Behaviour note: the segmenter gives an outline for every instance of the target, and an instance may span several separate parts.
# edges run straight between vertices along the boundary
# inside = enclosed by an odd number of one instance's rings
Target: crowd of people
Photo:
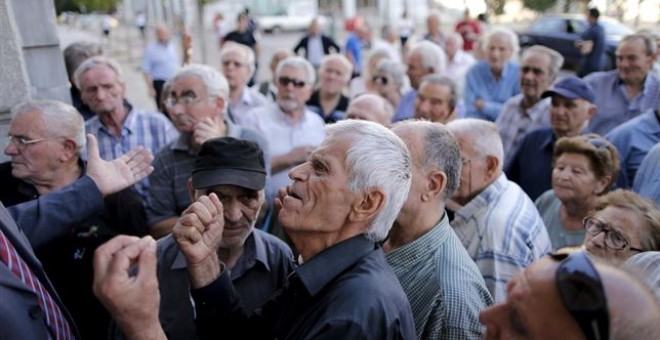
[[[577,75],[560,76],[564,57],[548,47],[532,46],[519,53],[517,34],[505,27],[489,27],[465,14],[452,32],[444,31],[439,12],[428,13],[425,32],[419,34],[405,12],[399,25],[384,25],[377,40],[363,21],[342,45],[325,35],[316,20],[301,40],[271,54],[269,80],[254,78],[262,54],[249,11],[239,14],[237,28],[220,38],[220,58],[211,65],[194,64],[171,43],[167,26],[154,26],[156,40],[145,47],[141,71],[160,112],[149,112],[133,106],[127,99],[122,67],[96,44],[78,41],[64,50],[73,106],[53,100],[29,100],[12,108],[5,153],[11,160],[0,165],[0,332],[2,339],[278,339],[560,339],[659,339],[660,335],[660,78],[654,69],[659,41],[647,32],[623,37],[616,50],[616,69],[601,70],[603,34],[597,9],[588,10],[589,28],[575,45],[585,53]]]

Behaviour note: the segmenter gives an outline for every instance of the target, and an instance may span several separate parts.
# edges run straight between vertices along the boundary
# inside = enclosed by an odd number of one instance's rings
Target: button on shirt
[[[238,334],[247,339],[397,339],[417,339],[409,303],[398,280],[388,265],[380,247],[363,235],[359,235],[327,248],[303,264],[290,276],[287,286],[279,292],[257,312],[249,314],[240,304],[226,271],[215,281],[209,285],[191,292],[195,302],[198,334],[204,339],[218,339],[229,334]]]
[[[174,75],[180,67],[181,63],[174,45],[171,43],[164,44],[156,42],[148,46],[144,53],[142,61],[142,70],[150,76],[154,80],[168,80],[174,76]]]
[[[495,121],[502,109],[503,103],[520,92],[519,85],[519,64],[510,61],[504,64],[500,78],[496,79],[490,69],[488,62],[484,61],[479,61],[467,72],[464,94],[463,98],[466,106],[466,117],[471,118],[477,118],[491,121]],[[483,99],[484,105],[482,109],[478,110],[474,104],[477,99]]]
[[[531,107],[526,109],[522,107],[522,103],[524,98],[523,94],[518,94],[504,103],[500,114],[495,122],[503,144],[504,152],[504,164],[503,168],[507,168],[511,161],[515,153],[520,146],[524,137],[530,132],[543,127],[549,127],[549,121],[551,98],[545,98],[538,101]]]
[[[400,282],[410,302],[417,332],[420,339],[480,339],[484,329],[479,320],[479,312],[492,304],[493,300],[478,269],[451,228],[446,214],[435,227],[419,238],[386,254],[386,258]]]
[[[325,123],[318,115],[306,109],[300,120],[294,124],[290,123],[287,116],[282,112],[276,104],[271,105],[259,107],[250,111],[245,115],[244,126],[253,130],[262,135],[268,143],[271,157],[281,156],[300,146],[312,146],[316,147],[322,143],[325,137]],[[272,195],[276,194],[279,188],[283,187],[289,184],[290,180],[288,176],[289,172],[293,167],[271,174],[271,181],[266,193]]]
[[[644,83],[644,90],[631,100],[628,99],[625,86],[620,79],[618,71],[614,70],[613,71],[593,73],[583,79],[593,88],[595,96],[595,103],[597,107],[597,114],[590,121],[587,132],[592,132],[604,135],[614,128],[648,110],[654,110],[660,108],[660,81],[656,76],[649,72]]]
[[[509,280],[535,260],[544,256],[553,250],[544,224],[534,204],[518,185],[509,181],[503,173],[498,179],[491,184],[467,204],[455,212],[455,217],[451,224],[456,234],[463,244],[481,272],[488,288],[496,303],[503,301],[506,297],[506,286]]]

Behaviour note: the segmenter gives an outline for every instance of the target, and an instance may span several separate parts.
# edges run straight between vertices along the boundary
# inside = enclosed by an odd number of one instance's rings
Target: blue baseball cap
[[[581,98],[593,104],[595,100],[595,95],[593,90],[590,85],[589,85],[581,79],[573,76],[564,78],[558,82],[551,88],[543,93],[541,97],[544,98],[555,95],[570,99],[574,99]]]

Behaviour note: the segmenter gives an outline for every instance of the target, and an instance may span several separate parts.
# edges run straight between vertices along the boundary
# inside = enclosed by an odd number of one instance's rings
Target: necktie
[[[5,235],[0,228],[0,260],[31,290],[39,297],[39,304],[44,314],[45,319],[55,339],[75,339],[68,323],[59,307],[33,272],[28,266]]]

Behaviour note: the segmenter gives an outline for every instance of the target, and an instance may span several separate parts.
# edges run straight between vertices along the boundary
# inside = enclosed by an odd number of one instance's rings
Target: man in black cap
[[[263,152],[255,142],[228,137],[209,139],[202,144],[187,186],[193,203],[200,197],[215,193],[223,205],[224,227],[222,241],[217,250],[218,257],[231,272],[230,277],[246,309],[251,310],[261,307],[279,288],[283,287],[288,275],[293,269],[293,256],[289,247],[279,239],[253,227],[265,198],[264,190],[266,174]],[[161,297],[159,319],[168,339],[197,339],[194,309],[189,293],[190,287],[186,258],[180,250],[173,236],[169,235],[159,241],[157,250],[158,266],[157,273]],[[114,338],[122,338],[118,333]]]
[[[551,189],[552,162],[554,145],[557,140],[562,137],[572,137],[582,134],[592,117],[596,114],[595,95],[592,88],[580,78],[574,77],[567,77],[556,83],[553,87],[542,94],[542,98],[551,97],[550,120],[551,128],[542,128],[529,133],[523,140],[520,147],[505,170],[506,175],[510,180],[515,182],[534,200],[547,190]]]

